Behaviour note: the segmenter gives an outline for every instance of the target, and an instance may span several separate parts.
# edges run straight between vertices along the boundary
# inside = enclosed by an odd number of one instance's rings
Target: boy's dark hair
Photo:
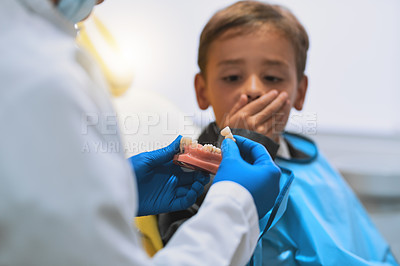
[[[250,32],[255,29],[267,24],[271,25],[284,34],[292,44],[295,50],[296,60],[297,76],[299,80],[303,77],[305,69],[307,57],[307,53],[309,46],[309,40],[308,35],[304,28],[295,16],[287,9],[278,5],[273,5],[256,1],[240,1],[217,12],[208,22],[201,33],[198,54],[198,65],[202,74],[206,76],[206,69],[208,53],[211,44],[224,33],[231,29],[237,29],[239,34]]]

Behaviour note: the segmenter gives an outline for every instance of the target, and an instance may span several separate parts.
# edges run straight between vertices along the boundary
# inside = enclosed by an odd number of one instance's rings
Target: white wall
[[[319,132],[335,132],[389,135],[398,135],[400,131],[400,51],[400,0],[385,0],[381,1],[365,0],[314,1],[283,0],[275,2],[288,6],[298,17],[309,33],[311,41],[308,66],[306,71],[310,78],[310,83],[305,112],[317,115],[317,128]],[[196,62],[198,40],[202,28],[213,13],[218,9],[234,2],[229,0],[170,0],[166,1],[156,0],[137,1],[131,0],[108,0],[95,10],[115,35],[133,61],[134,81],[132,89],[149,90],[158,92],[176,104],[186,113],[199,113],[193,87],[193,78],[198,69]]]

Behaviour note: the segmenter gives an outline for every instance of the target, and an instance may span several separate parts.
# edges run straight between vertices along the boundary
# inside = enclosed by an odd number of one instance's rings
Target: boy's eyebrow
[[[284,66],[288,66],[290,65],[286,62],[282,60],[272,60],[268,59],[263,61],[263,65],[269,65]]]
[[[238,65],[245,64],[245,60],[243,59],[226,59],[228,60],[223,60],[218,63],[218,66],[225,65]],[[282,60],[278,60],[266,59],[267,60],[263,60],[262,65],[284,66],[288,66],[290,65],[286,62]]]
[[[218,66],[225,65],[235,65],[244,64],[245,62],[245,60],[241,59],[230,59],[226,60],[223,60],[218,63]]]

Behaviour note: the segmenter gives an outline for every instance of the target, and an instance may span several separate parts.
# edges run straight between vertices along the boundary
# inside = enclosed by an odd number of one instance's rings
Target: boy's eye
[[[264,76],[264,78],[266,81],[275,83],[281,81],[282,81],[282,79],[274,76]]]
[[[224,81],[231,82],[235,82],[240,80],[240,76],[238,75],[228,75],[230,76],[226,76],[222,78]]]

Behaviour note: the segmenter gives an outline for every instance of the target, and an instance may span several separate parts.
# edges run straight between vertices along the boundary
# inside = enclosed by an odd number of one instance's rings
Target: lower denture
[[[221,153],[211,152],[213,151],[204,150],[202,144],[197,144],[197,146],[193,147],[189,143],[188,145],[184,145],[183,149],[183,153],[180,153],[174,156],[173,161],[174,163],[186,168],[208,172],[212,174],[216,174],[221,161],[222,157]]]

